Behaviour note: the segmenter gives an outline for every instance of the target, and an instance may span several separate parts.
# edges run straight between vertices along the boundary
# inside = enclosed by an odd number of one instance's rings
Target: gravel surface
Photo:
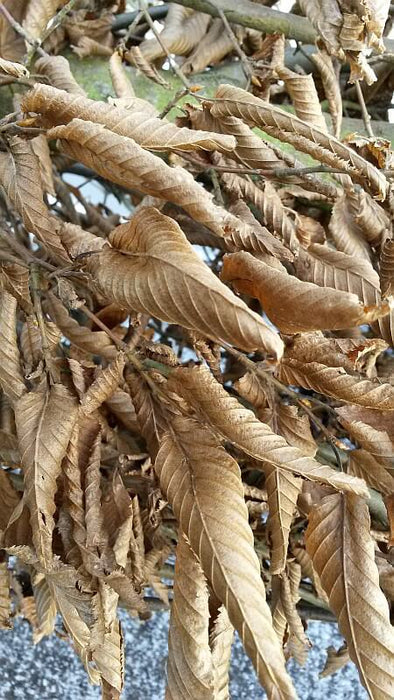
[[[99,688],[89,685],[82,665],[69,644],[55,636],[44,639],[37,645],[33,646],[29,624],[17,619],[14,631],[0,631],[0,699],[7,700],[33,698],[37,700],[97,700],[100,696]],[[126,644],[126,680],[123,700],[162,700],[164,696],[167,645],[168,613],[157,613],[152,619],[144,623],[132,619],[125,614],[121,614]],[[310,622],[308,629],[309,637],[313,645],[306,666],[302,668],[290,661],[289,669],[301,700],[366,700],[367,695],[359,683],[357,672],[353,664],[349,664],[336,674],[319,682],[318,675],[324,664],[326,646],[333,645],[338,649],[342,641],[335,624]],[[257,682],[250,662],[237,639],[234,645],[231,669],[231,700],[261,700],[266,697]]]

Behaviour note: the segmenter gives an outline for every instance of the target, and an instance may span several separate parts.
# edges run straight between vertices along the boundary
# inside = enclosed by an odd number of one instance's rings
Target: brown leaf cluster
[[[352,660],[370,697],[382,700],[392,695],[394,642],[390,614],[394,598],[392,559],[394,478],[393,283],[393,197],[387,148],[374,137],[341,140],[342,88],[337,59],[349,60],[353,78],[368,76],[365,50],[380,43],[385,18],[384,3],[352,5],[342,2],[298,3],[325,40],[311,57],[316,70],[309,76],[288,63],[284,37],[229,25],[220,18],[171,3],[158,40],[141,21],[117,39],[113,16],[124,13],[123,3],[83,3],[62,14],[63,2],[15,3],[16,24],[5,24],[10,2],[0,20],[0,66],[19,91],[14,111],[0,119],[0,628],[9,629],[18,614],[30,621],[35,642],[53,633],[57,613],[92,683],[101,685],[104,698],[120,698],[124,685],[124,645],[118,607],[145,621],[158,609],[170,609],[166,699],[226,699],[232,639],[236,629],[269,698],[286,700],[297,696],[286,665],[289,658],[305,664],[309,650],[308,619],[336,619],[345,642],[338,651],[329,646],[323,678]],[[197,72],[235,52],[251,86],[219,85],[213,96],[199,95],[190,86],[180,93],[189,100],[173,118],[178,93],[161,113],[133,90],[135,69],[163,84],[165,72],[158,69],[168,55],[183,56],[183,75]],[[90,99],[73,76],[66,58],[56,53],[69,42],[81,57],[100,54],[109,67],[115,95],[106,102]],[[79,180],[69,180],[70,173],[94,182],[101,194],[92,202]],[[312,172],[289,149],[313,158]],[[327,124],[320,101],[325,94],[333,125]],[[15,30],[22,41],[10,48]],[[117,212],[116,197],[127,207]],[[31,62],[30,77],[22,68]]]

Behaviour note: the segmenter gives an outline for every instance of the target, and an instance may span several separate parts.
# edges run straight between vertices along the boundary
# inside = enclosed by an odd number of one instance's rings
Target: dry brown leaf
[[[16,298],[20,307],[27,313],[32,313],[32,305],[29,284],[29,270],[25,267],[16,263],[2,263],[0,269],[0,286],[6,290]]]
[[[0,629],[8,629],[12,628],[11,613],[11,599],[10,590],[11,582],[10,573],[8,569],[7,558],[4,558],[1,554],[0,561]]]
[[[178,127],[165,120],[160,119],[143,111],[131,111],[102,102],[94,101],[82,96],[78,97],[52,87],[44,85],[38,85],[25,96],[23,102],[23,110],[29,112],[36,112],[42,115],[42,121],[46,126],[50,127],[60,124],[67,124],[76,117],[85,121],[95,122],[104,126],[115,133],[133,139],[144,148],[155,151],[171,150],[182,151],[190,151],[198,149],[209,150],[216,150],[224,152],[233,150],[236,140],[231,136],[192,130],[185,127]]]
[[[87,36],[82,36],[78,41],[77,45],[72,46],[74,53],[81,59],[90,56],[103,56],[110,57],[112,54],[112,48],[101,43]]]
[[[0,182],[7,196],[12,204],[20,215],[27,230],[34,234],[54,259],[63,263],[69,260],[58,234],[59,225],[56,219],[50,215],[48,210],[44,203],[39,163],[30,143],[15,136],[9,140],[9,150],[5,153],[1,153],[0,166]]]
[[[330,606],[338,619],[339,629],[347,641],[350,657],[358,667],[361,681],[373,700],[385,700],[391,693],[394,681],[392,659],[394,652],[394,635],[390,622],[388,604],[379,586],[379,576],[374,557],[374,542],[369,532],[370,522],[367,504],[360,498],[352,494],[337,494],[327,496],[311,511],[306,537],[306,546],[329,598]]]
[[[394,410],[394,387],[364,378],[350,375],[341,367],[330,367],[318,362],[305,362],[290,358],[284,358],[278,370],[278,378],[287,384],[304,387],[332,397],[344,402],[378,410]]]
[[[264,469],[266,475],[265,486],[268,494],[269,516],[267,525],[271,546],[270,571],[272,575],[279,574],[284,571],[286,565],[289,534],[292,521],[295,513],[298,496],[302,488],[302,479],[271,465],[265,464]]]
[[[213,339],[233,343],[244,349],[260,348],[276,358],[281,356],[282,344],[278,336],[253,312],[216,278],[195,252],[176,223],[153,208],[144,208],[137,213],[130,222],[115,229],[109,239],[114,248],[105,250],[87,260],[87,266],[100,290],[107,298],[125,308],[146,313],[171,323],[177,323],[189,329],[197,331]],[[145,235],[148,226],[149,238]]]
[[[215,690],[215,700],[229,700],[229,671],[231,650],[234,633],[234,629],[228,617],[228,614],[224,606],[219,606],[217,614],[211,626],[209,638],[214,668]]]
[[[32,585],[34,597],[37,619],[37,627],[34,631],[33,636],[36,644],[45,636],[51,635],[54,631],[57,611],[56,605],[44,574],[36,572],[32,580]]]
[[[125,364],[125,358],[123,354],[119,353],[116,359],[104,369],[99,370],[95,379],[81,400],[81,409],[87,416],[98,409],[101,404],[110,399],[121,381]]]
[[[109,61],[109,67],[111,78],[115,93],[118,98],[132,98],[136,96],[130,80],[125,69],[124,68],[122,62],[122,57],[118,51],[114,51]]]
[[[210,15],[194,11],[187,8],[181,8],[171,4],[166,17],[164,28],[160,35],[161,40],[169,53],[173,53],[179,56],[186,55],[200,42],[205,34],[211,19]],[[140,49],[144,56],[149,61],[153,61],[166,55],[156,37],[144,40],[140,45]]]
[[[214,700],[214,680],[213,665],[209,641],[209,598],[206,580],[197,558],[184,535],[180,532],[176,553],[174,585],[174,595],[171,609],[168,645],[166,700],[177,700],[201,698],[201,700]]]
[[[28,70],[26,67],[19,63],[7,60],[1,57],[0,58],[0,69],[5,73],[13,76],[17,78],[22,78],[20,77],[29,78],[30,75]]]
[[[49,389],[31,391],[20,398],[15,405],[15,417],[19,446],[24,473],[25,492],[24,499],[30,510],[30,520],[33,533],[33,541],[38,558],[44,568],[51,569],[53,562],[52,537],[55,523],[53,518],[56,508],[54,500],[57,488],[56,481],[61,472],[61,462],[65,454],[77,415],[77,402],[63,385],[54,385]]]
[[[371,258],[371,251],[361,229],[356,223],[350,209],[348,199],[345,192],[342,196],[337,199],[334,205],[329,224],[330,233],[338,251],[345,253],[361,260],[365,259],[369,261]]]
[[[373,246],[380,246],[387,236],[390,230],[391,226],[390,218],[387,212],[364,190],[357,186],[353,188],[347,187],[345,195],[349,210],[356,226],[361,229],[363,237]]]
[[[168,89],[170,86],[162,75],[158,71],[154,65],[150,64],[143,54],[139,46],[133,46],[124,53],[124,58],[134,67],[146,77],[161,86]]]
[[[346,406],[336,409],[340,422],[349,433],[353,440],[357,441],[360,447],[371,455],[386,468],[394,471],[394,431],[389,431],[390,416],[386,414],[357,407],[358,406]]]
[[[310,58],[318,69],[323,86],[326,98],[328,102],[332,123],[334,136],[339,139],[340,138],[342,121],[342,99],[339,81],[336,74],[333,66],[332,59],[324,50],[317,53],[311,54]]]
[[[394,295],[394,239],[387,239],[382,247],[380,259],[380,284],[383,297]]]
[[[370,488],[372,488],[384,495],[388,496],[394,493],[394,475],[391,475],[380,462],[375,459],[371,454],[362,449],[357,449],[350,452],[348,459],[348,473],[364,479]]]
[[[387,181],[384,175],[373,166],[347,146],[333,137],[275,106],[267,103],[239,88],[229,85],[220,85],[216,93],[215,100],[211,107],[211,113],[218,118],[232,116],[243,119],[246,123],[258,126],[271,135],[279,138],[283,141],[293,144],[297,149],[310,154],[316,159],[334,168],[343,168],[351,178],[365,186],[367,184],[378,198],[384,199],[387,193]]]
[[[195,47],[192,52],[182,64],[182,71],[185,75],[198,73],[205,69],[207,66],[219,63],[226,55],[234,50],[234,46],[232,41],[225,29],[222,20],[214,17],[207,32]],[[236,35],[241,38],[243,30],[238,24]]]
[[[295,112],[298,118],[317,127],[321,131],[326,132],[327,128],[312,74],[300,74],[295,72],[284,66],[276,66],[275,71],[279,79],[284,81],[286,89],[290,96],[294,107]]]
[[[285,670],[283,657],[271,625],[271,616],[265,600],[265,590],[260,575],[259,564],[253,548],[253,536],[248,524],[248,517],[238,465],[223,449],[213,433],[191,419],[180,417],[171,420],[171,430],[163,439],[155,464],[155,468],[164,493],[171,504],[182,531],[188,538],[194,551],[199,557],[202,568],[219,600],[225,604],[231,621],[239,632],[242,640],[268,695],[283,698],[295,697],[292,684]],[[214,496],[220,485],[220,495]],[[266,657],[268,643],[270,651]]]
[[[68,60],[63,56],[47,56],[39,58],[35,64],[35,69],[38,73],[46,76],[53,87],[75,95],[85,96],[85,92],[76,80],[72,74]]]
[[[14,296],[6,291],[2,291],[0,298],[0,386],[5,395],[9,398],[12,403],[18,400],[26,391],[26,386],[23,378],[20,361],[20,355],[17,340],[16,326],[17,318],[16,314],[17,310],[17,302]]]
[[[172,371],[169,380],[169,387],[185,398],[199,414],[202,420],[207,422],[225,438],[254,458],[308,479],[331,485],[339,489],[349,490],[362,495],[367,495],[365,483],[358,479],[351,478],[317,462],[313,458],[304,456],[298,448],[292,447],[281,437],[272,432],[267,425],[258,421],[253,413],[245,408],[216,381],[207,369],[202,366],[193,368],[177,368]]]
[[[144,438],[152,459],[154,460],[159,449],[162,436],[167,429],[167,422],[163,413],[162,407],[157,398],[153,395],[144,379],[137,374],[130,372],[126,372],[126,380],[135,409],[136,414],[141,433]]]
[[[368,323],[388,313],[389,308],[387,304],[364,306],[355,294],[340,291],[326,287],[322,288],[315,284],[302,281],[282,270],[254,258],[248,253],[243,252],[225,256],[221,276],[224,281],[232,282],[237,290],[259,299],[270,320],[284,333],[293,333],[310,330],[351,328],[362,323]]]
[[[55,15],[57,10],[66,4],[66,0],[29,0],[25,16],[23,22],[23,27],[32,38],[40,40],[41,37],[49,22]]]
[[[99,354],[108,360],[113,360],[116,356],[118,351],[113,342],[104,331],[91,331],[87,326],[83,326],[70,316],[67,310],[64,306],[53,293],[49,292],[46,296],[44,307],[64,336],[66,337],[78,348],[89,354],[95,355]]]
[[[22,61],[25,54],[25,43],[22,37],[17,33],[3,14],[0,15],[0,53],[2,57],[11,61]],[[17,22],[21,22],[25,13],[28,0],[4,0],[3,4],[12,15]]]
[[[33,151],[38,158],[42,185],[44,192],[56,197],[53,175],[51,157],[49,146],[44,134],[40,134],[30,141]]]
[[[335,647],[329,646],[326,651],[327,651],[327,656],[323,670],[320,672],[319,677],[320,678],[328,677],[339,670],[350,661],[349,652],[346,644],[345,644],[336,651]]]

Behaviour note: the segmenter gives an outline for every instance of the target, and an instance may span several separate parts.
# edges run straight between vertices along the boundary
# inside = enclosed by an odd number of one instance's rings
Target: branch
[[[255,3],[250,0],[215,0],[214,4],[206,0],[170,0],[170,1],[216,17],[220,16],[220,9],[224,12],[229,22],[256,29],[268,34],[275,33],[282,33],[287,37],[308,44],[314,44],[317,37],[317,32],[306,18],[294,14],[281,12]],[[394,40],[384,39],[386,49],[390,52],[394,52]]]

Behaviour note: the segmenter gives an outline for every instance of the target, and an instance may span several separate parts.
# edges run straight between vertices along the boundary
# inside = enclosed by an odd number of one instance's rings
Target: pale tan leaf
[[[336,409],[340,422],[359,445],[364,450],[371,454],[377,461],[381,463],[387,468],[393,470],[394,476],[394,430],[392,426],[392,421],[389,414],[377,411],[373,411],[355,406],[345,406]]]
[[[312,62],[317,66],[323,86],[326,98],[327,99],[333,127],[333,132],[336,138],[340,139],[342,120],[342,99],[339,81],[336,75],[330,55],[323,51],[309,55]]]
[[[334,168],[345,169],[350,177],[364,186],[367,182],[373,193],[380,199],[384,199],[387,193],[387,181],[384,175],[373,166],[347,146],[326,133],[271,104],[267,103],[239,88],[229,85],[220,85],[216,93],[216,100],[211,107],[211,113],[217,117],[235,116],[242,119],[247,123],[260,127],[269,134],[293,145],[299,150],[308,153],[318,160]]]
[[[291,217],[291,213],[283,204],[274,186],[267,180],[264,184],[264,194],[261,207],[264,220],[269,230],[275,235],[279,236],[288,248],[294,253],[298,250],[299,245],[296,236],[296,229],[295,222]]]
[[[144,110],[140,111],[131,111],[102,102],[95,101],[83,96],[76,96],[46,85],[37,85],[23,98],[23,107],[24,111],[40,113],[45,126],[50,127],[57,125],[67,124],[76,117],[85,121],[101,124],[120,136],[125,136],[134,140],[145,149],[156,151],[192,151],[197,149],[214,150],[225,152],[233,150],[235,145],[235,140],[232,136],[203,131],[196,131],[183,127],[178,127],[165,120],[149,114]]]
[[[0,285],[16,298],[20,307],[26,312],[31,313],[33,308],[31,298],[29,284],[29,270],[25,267],[23,267],[17,263],[5,263],[3,262],[0,269]]]
[[[56,613],[57,612],[56,605],[46,579],[42,573],[36,573],[32,578],[32,585],[35,603],[37,618],[37,627],[33,633],[34,642],[37,643],[45,636],[51,635],[54,631],[55,627]]]
[[[90,37],[86,36],[82,36],[78,41],[77,46],[73,45],[72,48],[75,54],[81,59],[90,56],[104,56],[108,57],[112,55],[112,48],[101,43]]]
[[[311,512],[306,537],[306,545],[329,599],[330,605],[338,620],[339,628],[347,642],[350,657],[358,667],[361,681],[373,700],[385,700],[392,692],[394,677],[392,660],[394,652],[394,634],[390,624],[388,604],[379,586],[379,575],[374,559],[374,542],[369,532],[370,521],[367,503],[357,496],[350,494],[336,494],[325,497]]]
[[[33,138],[30,142],[34,153],[38,158],[43,190],[49,195],[56,196],[55,188],[54,184],[52,167],[51,156],[47,140],[43,134],[39,134],[37,137]]]
[[[331,330],[350,327],[373,321],[389,312],[389,306],[385,303],[368,307],[364,306],[356,295],[302,281],[282,270],[267,264],[245,252],[225,256],[221,276],[224,281],[232,282],[237,290],[258,298],[271,321],[284,333],[292,333],[309,330],[324,329]]]
[[[0,20],[0,52],[1,56],[11,61],[15,61],[19,62],[23,60],[25,53],[25,44],[22,37],[18,35],[5,16],[1,13]],[[21,22],[25,13],[28,0],[4,0],[3,4],[12,15],[17,22]]]
[[[149,63],[143,54],[139,46],[133,46],[124,53],[124,57],[128,62],[148,79],[161,86],[168,89],[170,86],[163,76],[159,73],[154,64]]]
[[[7,559],[2,556],[0,558],[0,629],[9,629],[12,627],[11,614],[11,601],[10,590],[11,582],[10,573],[8,569],[8,564]]]
[[[299,595],[294,596],[287,573],[283,572],[277,577],[279,585],[279,602],[281,617],[284,617],[288,626],[288,634],[287,649],[290,655],[294,657],[299,665],[304,665],[306,661],[307,653],[311,645],[306,635],[300,618],[296,608],[296,603]]]
[[[281,402],[277,409],[277,432],[283,436],[288,443],[300,449],[305,455],[314,457],[317,450],[317,445],[312,435],[308,416],[305,414],[300,414],[299,409],[295,406]]]
[[[213,203],[212,196],[195,181],[190,173],[179,167],[170,167],[159,157],[145,150],[132,139],[123,137],[107,129],[102,125],[74,118],[68,125],[54,127],[47,132],[48,138],[60,138],[60,146],[65,153],[91,168],[104,177],[127,188],[134,187],[144,193],[166,200],[183,207],[194,219],[206,225],[218,235],[223,236],[223,220],[226,213]]]
[[[9,520],[20,500],[20,496],[14,487],[7,473],[2,469],[0,469],[0,533],[6,529]]]
[[[311,480],[331,485],[339,489],[350,490],[365,496],[367,492],[364,482],[350,477],[343,473],[339,473],[325,465],[320,464],[312,458],[304,456],[298,448],[292,447],[281,437],[272,432],[267,425],[258,421],[253,413],[245,408],[216,381],[207,369],[202,366],[193,368],[178,368],[172,371],[169,380],[169,387],[183,396],[197,411],[203,421],[208,422],[225,438],[256,459],[267,462],[271,465]]]
[[[90,232],[83,229],[78,225],[66,222],[63,222],[59,231],[62,242],[70,256],[74,259],[85,253],[101,250],[105,244],[105,240],[99,236],[95,235]]]
[[[69,260],[58,234],[59,225],[57,219],[51,216],[43,200],[43,193],[40,174],[39,161],[32,148],[31,143],[15,136],[10,139],[8,153],[1,153],[0,166],[0,182],[7,196],[20,215],[27,230],[35,235],[54,259],[63,263]]]
[[[230,36],[228,35],[220,18],[213,19],[207,32],[195,47],[192,52],[182,64],[182,72],[187,75],[200,72],[210,65],[218,64],[228,53],[233,52],[234,46]],[[243,29],[238,24],[236,35],[241,38]]]
[[[327,651],[327,656],[323,670],[320,672],[319,677],[320,678],[328,677],[339,670],[350,661],[349,652],[346,644],[345,644],[337,650],[333,646],[329,646],[326,651]]]
[[[394,239],[387,239],[382,247],[380,259],[380,282],[382,294],[385,297],[390,295],[394,295]]]
[[[98,621],[98,626],[104,626],[104,635],[101,643],[97,643],[98,635],[93,633],[93,641],[94,647],[92,655],[95,663],[103,679],[113,688],[120,693],[123,689],[124,677],[124,646],[122,629],[116,613],[118,600],[118,595],[104,583],[100,581],[99,585],[100,601],[101,607],[103,611],[103,619]]]
[[[261,253],[271,255],[281,260],[292,261],[294,256],[291,251],[285,246],[266,228],[257,220],[243,199],[239,199],[231,206],[229,215],[224,219],[225,227],[225,237],[217,243],[223,243],[227,250],[232,251],[244,250],[259,254]],[[246,190],[242,187],[239,194],[248,199]],[[261,194],[265,200],[265,192]]]
[[[85,96],[85,91],[77,82],[72,74],[68,60],[63,56],[57,55],[59,56],[48,55],[38,59],[35,64],[35,69],[38,73],[46,76],[53,87],[75,95]]]
[[[265,417],[269,406],[269,402],[266,390],[263,386],[257,375],[251,372],[248,372],[236,381],[233,385],[239,395],[250,403],[256,410],[257,417],[261,420]],[[262,422],[268,422],[267,420]]]
[[[365,190],[359,187],[346,188],[346,200],[353,219],[356,226],[360,228],[365,239],[373,246],[379,246],[385,239],[391,227],[389,215]]]
[[[219,281],[197,255],[176,223],[155,209],[145,208],[133,216],[132,221],[115,229],[109,239],[114,248],[105,250],[87,260],[87,266],[100,290],[107,298],[118,303],[121,307],[144,312],[171,323],[177,323],[191,330],[195,330],[215,340],[223,340],[249,350],[258,347],[277,358],[281,356],[282,343],[278,336],[254,313],[224,285]],[[148,226],[149,238],[144,235]]]
[[[202,568],[219,600],[225,604],[231,621],[239,632],[246,649],[252,660],[260,680],[270,697],[287,698],[295,697],[292,684],[285,670],[283,656],[271,626],[271,616],[265,600],[265,589],[260,575],[259,564],[253,548],[253,537],[248,522],[248,517],[238,465],[223,449],[214,434],[191,419],[181,417],[171,420],[171,431],[164,437],[154,466],[163,491],[170,503],[179,522],[182,532],[187,536],[194,551],[199,557]]]
[[[97,410],[101,404],[111,398],[118,386],[122,378],[125,364],[125,358],[123,354],[119,353],[115,360],[104,369],[99,370],[95,379],[81,400],[81,408],[87,416]]]
[[[371,254],[370,248],[363,234],[361,227],[357,225],[352,215],[346,193],[337,199],[334,205],[331,218],[329,224],[329,229],[337,250],[360,259],[370,260]]]
[[[135,409],[136,414],[141,433],[144,438],[153,461],[160,446],[162,434],[167,430],[167,423],[162,409],[162,405],[150,390],[150,388],[141,376],[136,373],[126,372],[126,380]]]
[[[292,552],[295,556],[296,562],[300,565],[303,578],[309,578],[314,586],[317,596],[326,603],[328,604],[328,598],[322,587],[319,576],[313,567],[313,564],[311,558],[306,550],[300,546],[292,545]]]
[[[265,464],[264,469],[266,475],[265,486],[268,494],[269,516],[267,523],[268,531],[271,544],[271,548],[270,571],[272,575],[281,573],[285,568],[286,564],[289,534],[291,525],[296,508],[298,495],[302,488],[302,480],[298,477],[286,472],[271,465]]]
[[[126,71],[123,66],[122,62],[122,58],[118,51],[114,51],[111,56],[109,63],[109,69],[115,93],[118,98],[122,98],[135,97],[134,90]]]
[[[278,370],[278,378],[287,384],[301,386],[351,404],[379,410],[394,410],[394,387],[364,378],[350,375],[341,367],[330,367],[318,362],[305,362],[290,358],[283,360]]]
[[[9,398],[12,403],[16,401],[25,393],[26,389],[21,369],[19,348],[17,343],[16,324],[17,300],[9,293],[3,290],[0,297],[0,386],[5,395]]]
[[[23,26],[30,36],[35,39],[40,39],[49,22],[55,15],[57,10],[66,4],[66,0],[30,0],[27,9],[23,22]]]
[[[385,495],[394,494],[394,476],[389,473],[381,463],[376,460],[373,456],[363,449],[357,449],[350,452],[348,460],[348,473],[364,479],[370,488],[374,489]]]
[[[82,479],[84,472],[84,465],[81,464],[83,457],[83,452],[80,448],[80,440],[86,438],[86,433],[83,426],[77,421],[71,434],[69,444],[62,465],[64,497],[64,504],[71,520],[72,532],[72,538],[74,544],[66,554],[67,561],[77,569],[82,564],[82,557],[81,552],[85,546],[86,540],[86,528],[85,519],[84,496],[82,486]]]
[[[42,340],[36,317],[29,315],[22,327],[20,335],[20,345],[23,358],[26,376],[28,376],[36,368],[38,364],[43,358]],[[45,321],[44,325],[48,351],[53,352],[60,340],[60,332],[56,325],[49,321]]]
[[[299,119],[315,126],[321,131],[326,132],[327,128],[316,89],[312,74],[300,74],[295,72],[284,66],[275,66],[275,72],[279,79],[284,81],[286,89],[291,98],[296,115]]]
[[[65,454],[77,415],[77,402],[63,385],[54,385],[49,389],[32,391],[21,397],[15,405],[15,417],[19,446],[24,473],[25,492],[24,497],[30,511],[30,518],[33,535],[33,540],[37,555],[43,566],[50,569],[53,561],[52,542],[54,523],[55,504],[54,500],[57,488],[56,481],[61,471],[61,462]]]
[[[215,684],[215,700],[229,700],[229,670],[232,644],[234,635],[234,629],[229,619],[228,614],[224,606],[220,606],[216,617],[210,630],[209,641],[211,647]]]
[[[16,62],[10,61],[4,58],[0,57],[0,69],[5,73],[13,76],[17,78],[25,77],[23,78],[29,78],[30,74],[27,68],[21,64]]]
[[[205,577],[197,558],[184,535],[180,533],[176,553],[176,558],[174,584],[174,595],[171,608],[168,648],[167,680],[166,697],[169,700],[193,699],[214,700],[214,681],[213,664],[209,642],[208,628],[209,624],[209,613],[208,590]]]
[[[91,331],[87,326],[83,326],[70,316],[67,310],[52,292],[47,292],[44,305],[49,314],[54,322],[65,336],[70,340],[73,345],[89,354],[98,354],[108,360],[113,360],[119,352],[113,342],[104,331]]]
[[[162,42],[169,53],[173,53],[179,56],[186,55],[201,41],[206,32],[208,25],[211,20],[210,15],[199,12],[195,12],[186,8],[180,8],[171,4],[166,18],[164,28],[160,35]],[[155,36],[150,39],[145,39],[140,45],[140,49],[144,56],[149,61],[153,61],[166,55]]]
[[[138,433],[138,426],[136,412],[133,403],[129,394],[120,389],[116,389],[111,397],[107,398],[105,402],[107,406],[120,422],[126,428],[133,433]]]

